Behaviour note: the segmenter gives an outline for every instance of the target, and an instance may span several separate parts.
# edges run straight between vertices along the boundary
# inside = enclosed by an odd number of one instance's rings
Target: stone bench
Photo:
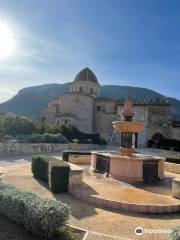
[[[172,197],[179,199],[180,199],[180,178],[176,178],[172,179]]]
[[[78,185],[82,183],[83,173],[83,169],[80,167],[74,164],[70,163],[69,162],[70,167],[69,182],[69,187],[71,187],[75,185]]]

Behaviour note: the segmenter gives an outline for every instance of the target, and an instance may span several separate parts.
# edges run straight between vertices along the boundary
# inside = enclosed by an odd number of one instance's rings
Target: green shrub
[[[40,197],[32,193],[19,190],[12,186],[11,185],[0,182],[0,213],[5,215],[9,218],[17,223],[22,225],[35,236],[42,239],[53,239],[58,233],[58,228],[66,223],[69,218],[69,208],[67,205],[57,201],[40,198]]]
[[[33,134],[28,138],[30,138],[30,142],[33,143],[66,143],[70,142],[60,133],[56,134],[52,134],[46,133],[44,134]]]
[[[168,158],[167,156],[166,161],[166,162],[175,163],[176,164],[180,164],[180,159],[178,158]]]
[[[68,163],[61,161],[52,161],[51,163],[50,161],[49,172],[49,180],[48,178],[49,189],[52,191],[50,192],[57,193],[66,192],[68,191],[69,177],[70,168]]]
[[[169,238],[169,240],[180,240],[180,225],[175,226],[172,230],[172,233],[170,233]]]
[[[31,169],[32,167],[32,172],[35,178],[39,179],[43,181],[48,182],[48,173],[49,161],[53,160],[52,159],[51,157],[43,156],[44,155],[40,155],[38,156],[33,156],[32,160]]]
[[[61,133],[57,134],[53,134],[45,133],[44,136],[44,142],[47,143],[68,143],[68,141]]]
[[[3,136],[4,137],[0,140],[3,142],[11,142],[15,140],[15,138],[11,135],[7,135]]]
[[[23,134],[19,134],[15,136],[17,137],[16,138],[17,142],[22,143],[29,143],[30,141],[30,137],[32,136]]]
[[[49,189],[54,193],[66,192],[68,191],[69,177],[69,173],[70,169],[69,164],[63,161],[58,160],[52,157],[48,156],[38,155],[40,156],[33,156],[31,166],[34,177],[47,183],[48,183]]]
[[[66,138],[60,133],[56,134],[53,134],[54,139],[53,140],[54,143],[68,143],[70,142],[66,139],[68,138]]]
[[[30,137],[30,142],[33,143],[44,143],[45,142],[44,139],[44,135],[42,134],[32,134]]]

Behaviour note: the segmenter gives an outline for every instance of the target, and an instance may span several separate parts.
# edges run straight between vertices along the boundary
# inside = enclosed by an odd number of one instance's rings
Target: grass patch
[[[18,225],[3,215],[1,213],[0,218],[0,240],[35,240],[35,238],[22,227]],[[63,226],[59,231],[59,237],[58,237],[53,240],[82,240],[84,236],[85,233],[77,229],[77,230],[73,228],[67,226]]]

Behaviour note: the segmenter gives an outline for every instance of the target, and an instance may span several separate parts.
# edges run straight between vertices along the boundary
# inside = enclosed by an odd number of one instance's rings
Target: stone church
[[[99,133],[103,139],[109,142],[112,140],[113,133],[112,122],[113,121],[122,119],[122,111],[124,104],[124,102],[116,100],[100,97],[101,86],[95,74],[89,68],[85,68],[76,75],[74,81],[71,83],[70,92],[61,94],[58,99],[51,100],[48,104],[48,107],[40,112],[38,116],[38,122],[45,124],[54,125],[70,124],[75,126],[83,132],[90,133]],[[172,137],[172,119],[170,113],[170,104],[165,101],[161,102],[158,100],[153,101],[148,101],[134,102],[134,111],[135,113],[134,120],[144,122],[145,126],[144,130],[138,134],[136,134],[136,141],[138,138],[138,146],[145,146],[147,143],[153,136],[158,134],[165,137],[170,138]]]

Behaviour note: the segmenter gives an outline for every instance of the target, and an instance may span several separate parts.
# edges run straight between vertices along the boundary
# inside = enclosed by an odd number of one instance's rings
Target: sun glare
[[[5,24],[0,22],[0,58],[8,57],[8,56],[12,55],[13,52],[15,48],[15,39],[11,30],[9,26]]]

